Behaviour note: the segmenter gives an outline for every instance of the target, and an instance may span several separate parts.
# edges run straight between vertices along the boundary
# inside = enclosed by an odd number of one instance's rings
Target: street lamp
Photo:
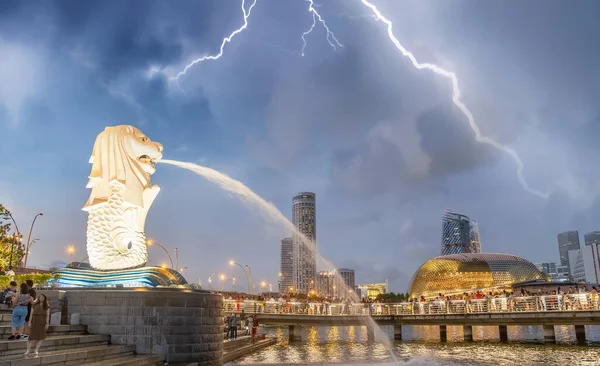
[[[167,249],[158,243],[154,241],[150,240],[147,240],[147,245],[150,246],[155,245],[159,247],[164,250],[167,255],[171,265],[171,269],[175,268],[174,267],[173,261]]]
[[[32,223],[30,229],[28,236],[27,242],[25,250],[25,256],[23,266],[25,268],[27,267],[27,263],[30,245],[31,245],[31,236],[34,225],[38,216],[43,216],[43,213],[38,213],[34,218]]]
[[[72,257],[73,259],[73,254],[75,250],[76,249],[72,246],[69,246],[67,250],[69,254],[70,258],[70,264],[68,265],[72,265],[73,262]]]
[[[210,287],[212,288],[213,287],[212,284],[212,276],[216,274],[214,271],[208,278],[208,282]]]
[[[226,279],[225,278],[222,274],[221,279],[224,280],[221,286],[220,292],[221,291],[222,293],[225,283],[226,283],[230,280],[232,280],[233,285],[235,285],[235,281],[240,278],[238,277],[234,277]]]
[[[231,265],[236,265],[240,267],[243,270],[246,277],[247,287],[248,294],[252,294],[251,285],[252,281],[252,277],[249,265],[245,265],[245,267],[238,263],[233,260],[230,260],[229,263]],[[248,271],[245,271],[247,267]]]

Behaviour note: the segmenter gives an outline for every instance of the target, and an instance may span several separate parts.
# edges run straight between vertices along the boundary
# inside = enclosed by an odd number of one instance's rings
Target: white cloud
[[[14,126],[18,125],[20,120],[20,113],[23,106],[27,99],[33,97],[40,90],[44,55],[37,50],[19,43],[10,43],[0,39],[0,106],[8,112],[8,122]]]

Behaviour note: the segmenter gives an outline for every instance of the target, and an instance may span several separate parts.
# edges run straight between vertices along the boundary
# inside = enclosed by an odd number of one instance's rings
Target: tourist
[[[30,302],[27,306],[28,310],[27,315],[25,319],[25,325],[23,337],[26,341],[28,339],[29,335],[29,327],[31,312],[32,307],[32,303],[36,298],[36,292],[34,288],[34,284],[32,280],[28,279],[26,282],[29,288],[29,295],[31,296],[32,302]]]
[[[46,295],[40,294],[39,298],[33,301],[32,310],[30,317],[29,324],[30,334],[27,343],[27,349],[24,355],[28,356],[31,346],[35,344],[35,356],[37,357],[42,343],[46,336],[50,321],[50,307]]]
[[[231,327],[230,322],[231,324],[231,317],[229,316],[228,315],[225,319],[225,328],[226,332],[225,339],[229,340],[230,339]]]
[[[29,294],[29,286],[25,283],[20,284],[20,292],[13,295],[12,302],[13,307],[11,325],[11,336],[8,338],[9,340],[20,339],[22,335],[16,333],[23,330],[26,314],[27,316],[27,304],[31,303],[31,298]]]
[[[238,321],[237,316],[234,315],[236,314],[232,314],[230,320],[230,324],[231,332],[230,337],[234,339],[235,341],[237,338],[237,331]]]
[[[17,282],[15,281],[10,281],[9,287],[4,290],[4,303],[7,305],[11,306],[12,304],[12,300],[13,296],[17,291]]]

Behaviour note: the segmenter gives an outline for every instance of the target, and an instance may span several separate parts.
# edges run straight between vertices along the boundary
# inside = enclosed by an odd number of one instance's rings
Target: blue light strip
[[[145,267],[115,271],[99,271],[87,268],[76,268],[66,267],[55,272],[60,276],[55,282],[58,287],[114,287],[117,285],[121,285],[125,287],[151,287],[179,285],[188,285],[184,277],[179,273],[171,269],[156,267]]]

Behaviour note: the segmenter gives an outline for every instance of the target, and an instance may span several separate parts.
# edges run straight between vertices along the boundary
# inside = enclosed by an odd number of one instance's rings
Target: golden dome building
[[[541,280],[550,281],[549,277],[538,269],[534,264],[516,255],[488,253],[466,253],[462,254],[445,255],[433,258],[424,263],[414,274],[409,287],[410,298],[418,298],[422,296],[426,298],[436,297],[440,292],[443,296],[448,296],[478,291],[499,291],[511,288],[512,284],[527,281]]]

